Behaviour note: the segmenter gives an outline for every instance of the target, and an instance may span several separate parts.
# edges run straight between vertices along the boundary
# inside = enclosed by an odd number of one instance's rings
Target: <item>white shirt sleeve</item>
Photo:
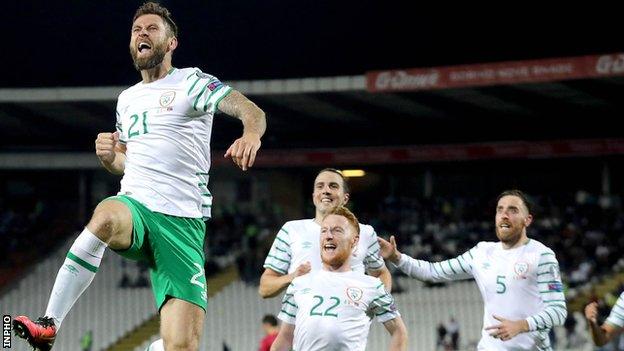
[[[189,103],[195,111],[202,111],[206,113],[214,113],[216,110],[220,101],[231,92],[232,88],[224,84],[217,78],[211,75],[202,72],[202,71],[198,69],[186,78],[186,83],[188,87],[187,94],[187,98]]]
[[[285,229],[286,225],[284,225],[279,231],[265,260],[264,267],[275,271],[282,274],[287,274],[290,267],[291,259],[292,259],[291,242],[289,232]]]
[[[372,243],[368,246],[366,254],[363,261],[366,271],[374,270],[378,270],[382,268],[385,264],[383,259],[380,254],[380,247],[377,238],[376,232],[373,229],[371,234],[372,238],[371,239]]]
[[[545,307],[542,311],[526,319],[528,323],[530,331],[549,329],[553,327],[562,325],[566,319],[567,315],[567,308],[560,275],[558,262],[553,251],[549,249],[541,254],[538,265],[537,278],[538,289]]]
[[[612,309],[610,314],[606,321],[607,322],[617,327],[624,328],[624,291],[619,297],[616,303]]]
[[[376,317],[379,322],[384,323],[388,321],[396,318],[400,316],[400,315],[397,309],[396,304],[391,294],[387,293],[382,282],[376,288],[376,294],[374,298],[369,305],[369,309],[372,314]]]
[[[296,290],[295,286],[292,282],[288,288],[282,300],[282,305],[280,313],[278,314],[278,318],[284,322],[290,324],[295,324],[297,311],[298,311],[298,307],[296,303],[294,298],[294,294]]]
[[[472,264],[474,255],[477,249],[476,246],[463,254],[451,259],[434,263],[415,259],[405,254],[402,254],[399,263],[397,267],[406,274],[416,279],[436,282],[441,281],[468,279],[473,277],[472,270]]]

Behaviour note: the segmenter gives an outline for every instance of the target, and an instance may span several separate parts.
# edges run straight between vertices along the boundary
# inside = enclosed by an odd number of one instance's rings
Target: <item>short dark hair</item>
[[[160,16],[168,27],[169,35],[174,37],[178,37],[178,28],[172,18],[169,10],[158,3],[154,2],[146,2],[137,9],[133,18],[133,23],[140,16],[148,14],[152,14]]]
[[[497,198],[496,202],[497,204],[500,200],[500,199],[506,196],[515,196],[521,199],[527,209],[528,213],[532,215],[533,207],[531,201],[530,201],[528,196],[523,192],[519,190],[515,189],[510,189],[512,190],[506,190],[501,193]]]
[[[264,324],[269,324],[274,327],[278,325],[278,322],[275,316],[271,314],[268,314],[263,317],[262,322]]]
[[[329,167],[323,169],[318,172],[316,177],[322,173],[325,172],[329,172],[334,173],[340,176],[342,180],[343,184],[343,188],[345,193],[349,193],[350,192],[350,188],[347,180],[344,176],[340,170],[333,168]]]

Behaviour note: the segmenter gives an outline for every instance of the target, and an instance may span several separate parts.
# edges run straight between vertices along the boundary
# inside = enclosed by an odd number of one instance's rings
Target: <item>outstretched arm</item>
[[[420,280],[435,281],[446,281],[472,278],[472,264],[474,248],[455,258],[439,262],[429,262],[415,259],[407,255],[400,253],[397,247],[395,237],[391,236],[389,242],[379,237],[380,251],[383,258],[393,263],[402,271],[406,274],[412,277]]]
[[[293,279],[300,275],[307,274],[311,268],[310,262],[305,262],[298,267],[295,272],[288,274],[282,274],[269,268],[266,268],[260,279],[259,292],[260,296],[264,298],[270,298],[277,295],[286,288],[291,283]]]
[[[235,164],[245,171],[254,164],[257,152],[261,145],[260,139],[263,135],[266,129],[266,119],[265,114],[258,106],[236,90],[232,90],[225,98],[219,102],[218,107],[219,110],[242,121],[244,129],[243,135],[232,144],[225,153],[224,157],[231,157]]]

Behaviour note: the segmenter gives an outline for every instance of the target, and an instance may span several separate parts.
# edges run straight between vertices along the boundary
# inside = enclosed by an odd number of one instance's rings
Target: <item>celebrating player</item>
[[[315,179],[312,199],[315,206],[315,218],[291,221],[284,224],[280,230],[264,263],[265,270],[260,280],[259,293],[263,298],[274,297],[289,285],[295,277],[322,268],[319,243],[320,224],[325,215],[335,207],[345,205],[349,199],[349,189],[346,180],[338,170],[331,168],[327,168],[320,171]],[[354,257],[350,261],[353,269],[360,272],[365,272],[381,279],[387,290],[391,291],[391,276],[379,253],[379,247],[376,234],[372,226],[359,224],[360,237],[357,249],[353,253]]]
[[[553,326],[562,325],[566,319],[567,311],[559,270],[559,266],[553,251],[541,243],[527,237],[526,230],[533,220],[529,201],[525,194],[518,190],[508,190],[498,196],[495,219],[496,231],[499,242],[481,242],[468,251],[453,259],[434,263],[414,259],[398,251],[394,237],[390,237],[390,242],[380,238],[381,254],[409,276],[422,280],[437,281],[445,281],[474,278],[481,292],[484,303],[484,309],[482,337],[478,345],[478,350],[551,350],[548,332]]]
[[[115,133],[100,133],[95,142],[96,153],[104,167],[113,174],[123,175],[120,192],[114,197],[107,198],[98,205],[90,221],[72,245],[54,283],[45,316],[33,321],[23,315],[14,319],[14,330],[34,347],[43,350],[50,350],[63,320],[75,302],[92,281],[107,247],[127,258],[146,261],[150,266],[152,287],[161,320],[161,334],[166,350],[197,350],[203,323],[207,297],[203,250],[205,227],[203,220],[210,217],[212,197],[207,187],[210,164],[210,138],[214,114],[218,110],[240,119],[244,127],[243,135],[231,145],[225,155],[244,171],[253,166],[266,126],[265,114],[254,103],[213,76],[194,68],[176,68],[172,66],[172,55],[178,44],[177,27],[167,9],[155,3],[147,2],[136,11],[131,28],[130,51],[135,66],[143,80],[119,95],[116,111],[117,123]]]
[[[357,218],[345,207],[337,207],[327,212],[321,222],[319,247],[323,268],[293,279],[282,301],[282,310],[278,316],[283,322],[277,338],[271,348],[272,351],[300,350],[315,351],[320,350],[353,351],[365,350],[371,319],[374,315],[386,328],[391,335],[389,350],[407,350],[407,332],[391,295],[387,293],[381,280],[352,269],[352,254],[357,245],[360,234]]]

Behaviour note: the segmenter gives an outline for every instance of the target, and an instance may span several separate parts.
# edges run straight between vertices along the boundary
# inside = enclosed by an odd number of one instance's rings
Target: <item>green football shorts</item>
[[[205,258],[203,249],[206,226],[202,219],[179,217],[153,212],[136,200],[124,195],[108,197],[105,201],[113,200],[122,202],[129,207],[132,215],[133,230],[131,246],[125,250],[113,250],[122,256],[129,259],[143,261],[149,264],[153,294],[155,298],[156,306],[159,310],[169,297],[177,298],[197,305],[206,311],[207,303],[207,289],[204,268]]]

